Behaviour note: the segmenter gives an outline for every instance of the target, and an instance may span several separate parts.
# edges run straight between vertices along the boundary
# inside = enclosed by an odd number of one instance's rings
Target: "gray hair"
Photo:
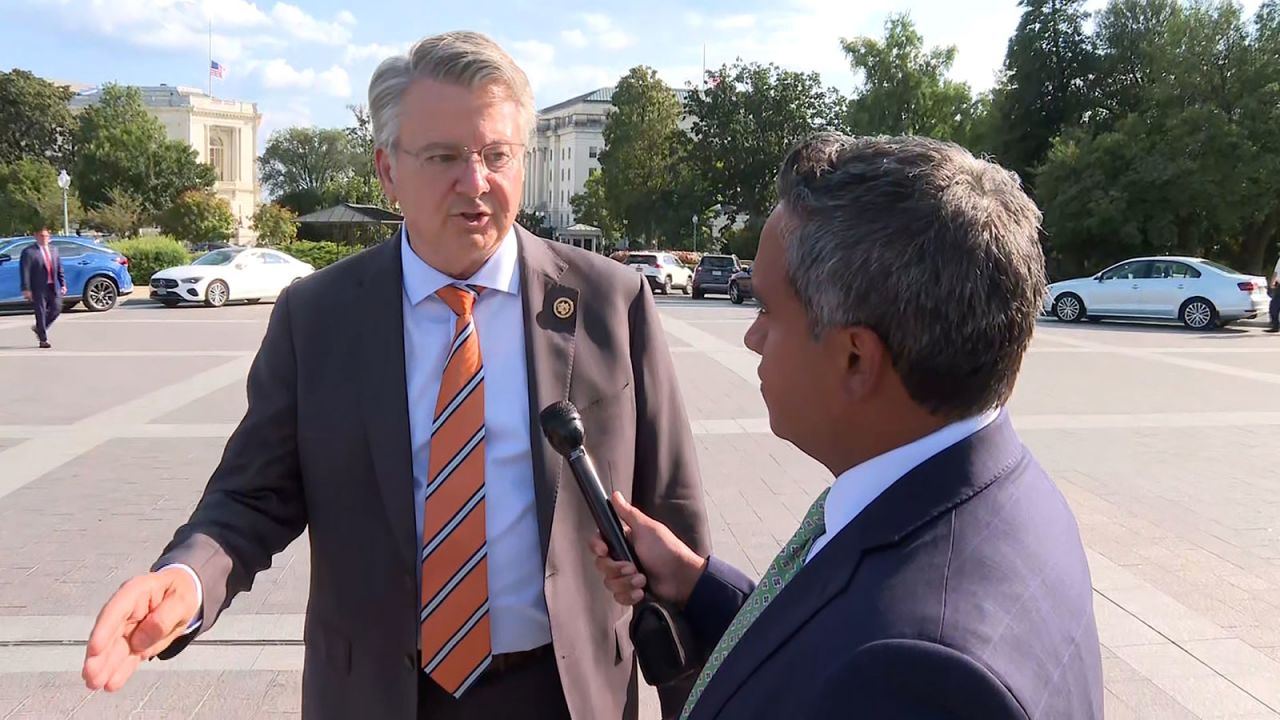
[[[958,145],[919,137],[856,138],[834,133],[819,133],[789,151],[777,178],[778,195],[787,213],[786,275],[803,305],[815,336],[830,328],[863,326],[880,336],[911,399],[935,415],[956,419],[984,412],[1008,400],[1033,332],[1046,287],[1044,260],[1038,237],[1041,214],[1014,174],[973,155]]]
[[[374,72],[369,85],[368,101],[375,146],[388,150],[394,149],[399,133],[400,105],[405,92],[414,80],[429,79],[475,89],[494,85],[505,90],[520,108],[522,117],[522,143],[531,131],[536,117],[532,91],[526,74],[500,46],[486,35],[468,31],[454,31],[426,37],[414,44],[407,54],[390,57],[383,61]]]

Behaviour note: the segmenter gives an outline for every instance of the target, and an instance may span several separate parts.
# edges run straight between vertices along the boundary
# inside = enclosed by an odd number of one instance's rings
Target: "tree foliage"
[[[0,166],[0,235],[29,234],[43,225],[61,232],[63,217],[63,196],[61,188],[57,184],[57,170],[47,161],[28,157]],[[68,199],[69,222],[75,227],[83,214],[74,194],[69,194]]]
[[[236,219],[228,203],[224,200],[207,191],[189,191],[183,195],[159,217],[159,225],[164,232],[184,242],[195,243],[224,241],[234,233],[236,226]]]
[[[326,198],[326,191],[354,174],[355,156],[350,135],[345,129],[329,128],[292,127],[272,133],[259,162],[259,171],[262,182],[272,196],[301,215],[319,208]]]
[[[297,235],[296,214],[288,209],[273,203],[264,203],[254,212],[252,229],[257,233],[258,244],[273,246],[293,241]]]
[[[973,98],[968,84],[948,79],[947,75],[956,60],[957,50],[954,46],[925,49],[924,40],[907,14],[893,14],[886,20],[884,39],[863,37],[842,41],[842,47],[860,81],[848,105],[847,127],[857,134],[915,134],[963,142],[968,136],[973,119]]]
[[[45,159],[56,167],[65,167],[72,159],[76,122],[68,107],[68,102],[74,94],[70,89],[49,82],[21,69],[15,69],[10,72],[0,72],[0,164],[9,164],[24,159]]]

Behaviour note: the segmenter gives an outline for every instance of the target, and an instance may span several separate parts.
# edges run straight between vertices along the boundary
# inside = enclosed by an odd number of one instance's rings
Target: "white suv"
[[[625,260],[625,264],[633,266],[637,272],[644,274],[654,291],[660,291],[664,294],[670,294],[673,288],[680,288],[683,294],[688,295],[692,290],[694,271],[669,253],[655,252],[631,252]]]

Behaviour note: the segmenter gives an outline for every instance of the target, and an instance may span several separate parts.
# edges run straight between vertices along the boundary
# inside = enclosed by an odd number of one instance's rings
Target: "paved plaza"
[[[54,326],[52,351],[34,350],[29,315],[0,315],[0,718],[285,718],[299,715],[303,624],[310,568],[305,534],[289,547],[204,638],[174,661],[149,663],[119,694],[89,693],[79,678],[84,644],[97,609],[126,577],[145,570],[192,508],[244,408],[244,378],[272,305],[165,309],[133,301],[107,314],[68,313]],[[1011,407],[1016,427],[1074,507],[1088,549],[1105,667],[1107,718],[1280,718],[1280,339],[1251,327],[1203,333],[1120,324],[1067,326],[1047,320],[1040,326]],[[716,553],[760,575],[829,478],[821,467],[770,434],[751,355],[740,342],[755,309],[718,299],[659,298],[663,319],[700,452]],[[645,717],[657,717],[652,693],[645,693]]]

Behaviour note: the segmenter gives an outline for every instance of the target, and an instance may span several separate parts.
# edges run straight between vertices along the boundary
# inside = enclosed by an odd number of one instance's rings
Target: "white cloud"
[[[346,25],[353,25],[357,24],[357,19],[350,11],[344,10],[338,13],[336,17],[337,22]]]
[[[703,15],[695,11],[689,11],[684,14],[685,23],[691,27],[696,28],[701,28],[705,23],[705,19]]]
[[[562,41],[567,45],[574,48],[582,48],[587,46],[588,42],[585,34],[580,29],[564,30],[560,34]]]
[[[350,30],[340,21],[344,16],[354,22],[354,18],[347,10],[339,14],[339,22],[326,22],[313,17],[297,6],[278,1],[272,9],[271,17],[276,26],[292,36],[301,40],[327,44],[344,44],[350,39]]]
[[[570,46],[580,48],[592,44],[607,50],[617,50],[630,46],[634,41],[630,35],[617,28],[612,18],[601,13],[585,13],[580,16],[586,28],[586,32],[580,29],[574,29],[562,32],[561,36]]]
[[[388,57],[395,55],[406,53],[414,43],[410,42],[388,45],[375,42],[367,45],[348,45],[344,54],[344,63],[349,64],[371,61],[378,62]]]
[[[351,83],[347,71],[336,65],[319,72],[310,68],[299,70],[294,68],[285,59],[275,58],[261,65],[259,71],[265,88],[277,90],[296,90],[320,93],[339,98],[348,98],[351,94]]]

